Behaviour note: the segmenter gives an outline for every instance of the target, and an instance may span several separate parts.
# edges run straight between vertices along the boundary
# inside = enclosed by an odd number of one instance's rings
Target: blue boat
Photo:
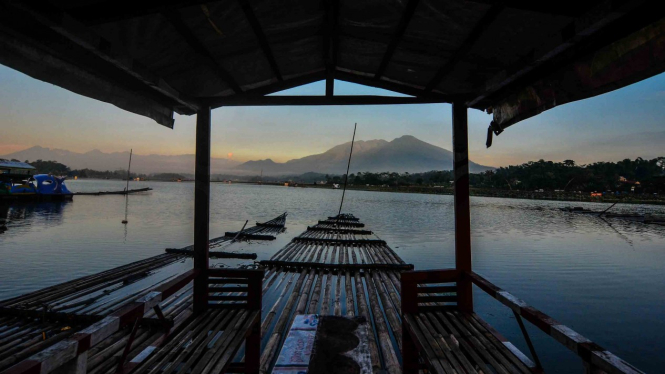
[[[18,161],[0,160],[0,199],[14,199],[34,201],[43,201],[72,199],[73,193],[69,191],[64,182],[66,178],[62,178],[47,174],[42,174],[32,175],[36,169],[27,163]]]

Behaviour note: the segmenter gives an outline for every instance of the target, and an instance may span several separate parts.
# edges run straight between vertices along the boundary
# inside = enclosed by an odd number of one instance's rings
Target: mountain
[[[350,172],[408,172],[412,173],[436,170],[452,170],[453,153],[449,151],[420,140],[412,136],[405,135],[389,142],[385,140],[355,141]],[[211,170],[212,174],[258,175],[262,170],[264,175],[301,174],[309,172],[336,174],[345,173],[351,143],[349,142],[334,147],[323,153],[279,163],[270,159],[250,161],[241,164],[233,160],[218,158],[211,158]],[[34,161],[39,159],[56,161],[75,169],[111,170],[126,169],[129,158],[129,152],[119,152],[107,153],[97,150],[81,153],[35,146],[28,149],[1,156],[3,158]],[[139,173],[194,173],[195,155],[141,155],[133,154],[132,159],[132,171]],[[470,171],[475,173],[485,171],[493,168],[469,162]]]
[[[120,152],[106,153],[96,150],[83,153],[79,153],[58,149],[52,149],[35,146],[28,149],[1,156],[3,158],[34,161],[39,159],[56,161],[64,164],[73,169],[82,169],[86,168],[100,171],[126,169],[129,161],[129,152]],[[139,173],[193,173],[195,168],[195,155],[191,154],[187,155],[144,155],[132,154],[132,171]],[[219,158],[211,158],[211,172],[216,173],[227,171],[240,163],[236,161]]]
[[[415,173],[436,170],[451,170],[453,165],[453,153],[447,150],[422,141],[412,136],[406,135],[388,142],[384,140],[357,141],[354,145],[351,172],[382,172],[387,171]],[[312,172],[336,174],[345,174],[351,143],[349,142],[334,147],[323,153],[292,160],[282,163],[276,163],[271,160],[250,161],[235,167],[235,171],[259,173],[262,169],[264,174],[301,173]],[[470,172],[476,173],[492,169],[469,161]]]

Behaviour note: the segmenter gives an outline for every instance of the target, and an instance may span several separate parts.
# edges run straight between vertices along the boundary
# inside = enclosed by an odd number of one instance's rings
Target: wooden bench
[[[401,274],[402,306],[402,326],[403,370],[405,374],[415,373],[424,368],[436,373],[499,373],[506,374],[539,372],[535,365],[520,351],[474,313],[463,312],[457,308],[458,292],[457,284],[461,273],[456,270],[441,270],[439,271],[427,271],[405,272]],[[421,359],[424,365],[420,364]]]
[[[150,354],[149,358],[135,368],[131,374],[157,373],[164,374],[184,373],[201,374],[234,372],[251,373],[259,373],[260,353],[261,286],[264,274],[264,270],[209,269],[208,310],[193,317],[168,340],[165,345]],[[231,364],[244,342],[245,346],[245,363]]]

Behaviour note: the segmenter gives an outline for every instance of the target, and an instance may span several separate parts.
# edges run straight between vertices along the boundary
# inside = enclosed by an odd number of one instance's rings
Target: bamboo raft
[[[348,225],[340,220],[340,224],[321,224],[311,227],[279,251],[263,265],[266,271],[263,284],[262,343],[261,371],[266,373],[274,361],[294,314],[315,313],[343,316],[365,316],[374,328],[370,343],[372,363],[376,369],[385,369],[392,373],[399,372],[399,344],[401,337],[399,313],[399,271],[413,268],[403,262],[385,242],[362,242],[373,238],[366,231],[354,232],[355,225]],[[76,331],[110,314],[126,303],[146,295],[154,287],[173,278],[172,274],[165,270],[185,256],[165,254],[0,302],[0,370],[4,370],[22,360],[70,336]],[[113,334],[91,349],[87,365],[89,374],[113,374],[131,333],[128,328]],[[157,344],[163,335],[163,328],[150,310],[142,319],[131,350],[126,357],[130,361],[146,349]],[[166,318],[173,321],[174,330],[191,315],[192,283],[159,304]],[[133,283],[132,280],[161,267],[160,276]],[[131,292],[125,288],[123,298],[116,295],[128,281],[133,287]],[[301,238],[320,239],[320,241],[302,241]]]
[[[406,327],[435,373],[522,373],[543,372],[533,350],[534,363],[475,314],[465,314],[455,308],[458,298],[458,283],[461,273],[458,269],[400,273],[412,269],[388,245],[366,230],[356,230],[358,221],[348,220],[344,223],[325,223],[312,226],[274,254],[270,259],[258,263],[264,281],[214,278],[220,269],[209,269],[208,311],[195,315],[193,311],[193,280],[199,270],[175,268],[184,256],[165,254],[47,288],[0,302],[0,372],[4,374],[29,373],[26,367],[59,349],[53,345],[76,341],[76,335],[95,333],[104,329],[92,328],[114,316],[125,322],[98,338],[92,346],[84,346],[87,372],[93,374],[113,374],[119,372],[137,374],[177,373],[206,374],[228,361],[235,369],[244,362],[245,347],[223,359],[214,354],[230,347],[230,340],[242,345],[243,329],[233,324],[234,318],[248,315],[241,300],[249,302],[249,291],[261,296],[254,303],[262,301],[260,324],[261,330],[260,359],[255,351],[261,374],[270,372],[295,316],[305,314],[364,317],[370,330],[367,343],[373,372],[401,373],[404,348],[414,364],[412,346],[402,347]],[[609,372],[640,373],[611,353],[474,273],[466,276],[482,290],[512,309],[521,324],[520,316],[563,343],[579,355]],[[449,285],[421,287],[428,283]],[[60,363],[73,359],[61,358]]]
[[[220,247],[224,244],[242,240],[274,240],[275,236],[285,231],[287,213],[286,212],[266,222],[256,222],[255,226],[236,232],[227,232],[222,236],[214,238],[209,240],[209,244],[210,248]],[[256,254],[239,254],[220,251],[210,251],[208,255],[212,258],[235,258],[256,259]],[[164,251],[171,253],[191,256],[193,253],[194,245],[190,245],[182,248],[168,248]]]
[[[147,188],[134,189],[117,191],[110,191],[88,192],[79,192],[73,194],[75,195],[86,195],[90,196],[113,195],[126,195],[136,193],[152,191],[153,189],[149,187],[145,187]]]

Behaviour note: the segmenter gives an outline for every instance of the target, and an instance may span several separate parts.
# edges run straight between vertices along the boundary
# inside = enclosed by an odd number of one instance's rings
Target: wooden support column
[[[465,104],[455,102],[452,107],[454,169],[454,197],[455,219],[455,253],[456,269],[462,271],[458,287],[459,307],[462,311],[473,312],[472,282],[468,277],[463,272],[471,272],[472,268],[471,257],[470,203],[469,198],[469,182],[468,131],[467,108]]]
[[[199,313],[207,309],[208,299],[209,236],[210,196],[210,168],[211,146],[211,112],[210,107],[204,107],[197,113],[196,136],[195,199],[194,234],[194,268],[200,271],[194,281],[194,287],[193,304],[195,313]]]

